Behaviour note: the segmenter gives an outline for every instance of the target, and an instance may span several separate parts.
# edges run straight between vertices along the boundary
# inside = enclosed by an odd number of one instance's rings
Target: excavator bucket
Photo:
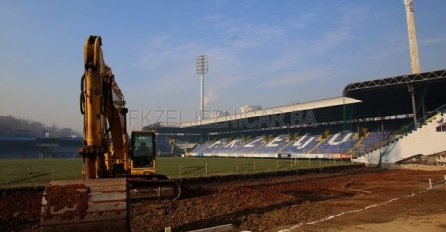
[[[42,201],[41,218],[41,225],[42,231],[129,231],[128,209],[128,190],[126,178],[112,178],[110,179],[96,179],[68,181],[52,181],[45,189]]]

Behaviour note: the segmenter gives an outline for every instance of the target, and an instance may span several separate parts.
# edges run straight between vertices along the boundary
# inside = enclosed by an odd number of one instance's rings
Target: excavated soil
[[[42,200],[43,193],[41,189],[36,191],[31,189],[18,190],[10,191],[4,191],[0,197],[0,231],[16,231],[33,230],[38,231],[39,225],[41,208]]]
[[[416,194],[410,198],[404,197],[410,194],[425,190],[428,186],[428,179],[441,180],[446,171],[429,172],[425,171],[401,170],[352,170],[329,174],[309,174],[301,176],[290,176],[270,178],[239,180],[226,183],[210,183],[206,185],[189,186],[186,198],[174,202],[166,201],[157,202],[149,201],[132,205],[132,231],[164,231],[164,227],[170,227],[175,231],[184,231],[232,223],[238,231],[277,231],[281,230],[298,231],[344,230],[343,226],[350,226],[368,223],[385,223],[401,217],[440,213],[446,213],[446,204],[443,199],[446,193],[446,186],[435,188],[424,193]],[[319,220],[348,211],[362,209],[374,204],[379,204],[400,197],[404,199],[394,201],[365,210],[336,217],[323,222],[306,225],[305,223]]]
[[[372,228],[382,228],[378,231],[398,230],[403,222],[410,222],[417,225],[430,224],[440,231],[446,228],[440,216],[446,214],[446,204],[444,200],[446,193],[446,185],[442,184],[430,190],[425,191],[428,186],[428,180],[438,181],[443,179],[446,171],[386,170],[372,170],[362,169],[342,171],[335,173],[315,173],[303,175],[289,175],[281,177],[269,177],[226,180],[208,182],[210,181],[182,182],[183,194],[181,199],[172,202],[167,200],[136,202],[130,206],[131,231],[164,231],[164,227],[171,227],[173,231],[185,231],[226,224],[233,224],[236,231],[322,231],[377,231]],[[37,231],[40,213],[41,192],[17,191],[0,197],[0,231]]]

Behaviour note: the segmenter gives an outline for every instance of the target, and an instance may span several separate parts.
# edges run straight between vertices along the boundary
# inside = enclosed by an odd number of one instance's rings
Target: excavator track
[[[145,177],[130,177],[127,181],[129,188],[129,200],[138,199],[166,199],[175,200],[179,198],[181,194],[181,189],[179,185],[176,181],[165,179],[152,179]]]

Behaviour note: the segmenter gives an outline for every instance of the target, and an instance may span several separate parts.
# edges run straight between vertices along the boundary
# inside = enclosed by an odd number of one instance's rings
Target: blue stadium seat
[[[322,141],[321,138],[324,128],[305,130],[313,133],[307,133],[292,140],[288,134],[280,134],[268,140],[266,135],[260,135],[246,141],[241,137],[235,138],[221,138],[212,142],[206,142],[198,146],[191,151],[192,155],[203,156],[229,156],[252,157],[300,157],[300,155],[305,155],[302,157],[317,157],[334,154],[348,154],[354,146],[358,143],[358,134],[350,131],[343,131],[332,134]],[[369,132],[357,147],[361,149],[386,138],[391,134],[388,130],[384,132]],[[330,131],[334,128],[330,126]]]
[[[228,141],[225,145],[219,148],[219,149],[214,152],[219,153],[235,153],[236,150],[243,145],[243,140],[240,136],[240,138],[232,139],[225,140]]]
[[[208,146],[201,151],[204,155],[208,154],[212,154],[216,152],[218,149],[223,147],[226,143],[227,138],[223,138],[213,142],[210,142]]]
[[[256,148],[255,153],[262,154],[276,154],[290,142],[290,138],[289,135],[288,135],[283,134],[276,137],[275,137],[268,142],[261,146],[257,149]]]
[[[282,149],[281,153],[288,154],[303,154],[307,153],[317,145],[319,141],[318,139],[319,135],[317,135],[305,134],[305,135],[298,137],[295,141],[291,143],[283,149]]]
[[[357,141],[357,134],[349,131],[345,131],[339,133],[333,134],[327,137],[325,141],[316,148],[312,153],[317,154],[344,154],[348,152],[355,145]]]
[[[379,142],[380,141],[387,139],[390,135],[391,132],[389,131],[383,131],[381,132],[369,132],[365,138],[363,140],[358,146],[357,150],[360,152],[365,150],[368,147]]]
[[[202,153],[205,148],[207,148],[207,147],[209,144],[209,142],[205,142],[205,143],[200,144],[194,148],[191,152],[192,153]]]
[[[264,141],[264,136],[258,136],[253,139],[250,140],[241,146],[237,149],[236,149],[235,153],[237,153],[241,156],[251,156],[253,155],[248,155],[263,145]]]
[[[169,138],[166,136],[162,135],[158,135],[156,138],[156,140],[157,150],[159,154],[170,154],[171,152],[171,148],[169,142]]]

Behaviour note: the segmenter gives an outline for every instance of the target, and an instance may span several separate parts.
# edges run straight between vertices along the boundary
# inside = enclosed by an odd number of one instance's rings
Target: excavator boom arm
[[[84,144],[80,152],[83,158],[84,176],[88,179],[103,178],[101,177],[110,176],[115,165],[120,165],[122,170],[129,170],[130,166],[128,136],[126,125],[126,116],[127,110],[122,92],[115,81],[111,68],[105,64],[101,47],[102,43],[101,37],[97,36],[89,36],[84,47],[84,65],[85,71],[82,79],[81,102],[84,115]]]

